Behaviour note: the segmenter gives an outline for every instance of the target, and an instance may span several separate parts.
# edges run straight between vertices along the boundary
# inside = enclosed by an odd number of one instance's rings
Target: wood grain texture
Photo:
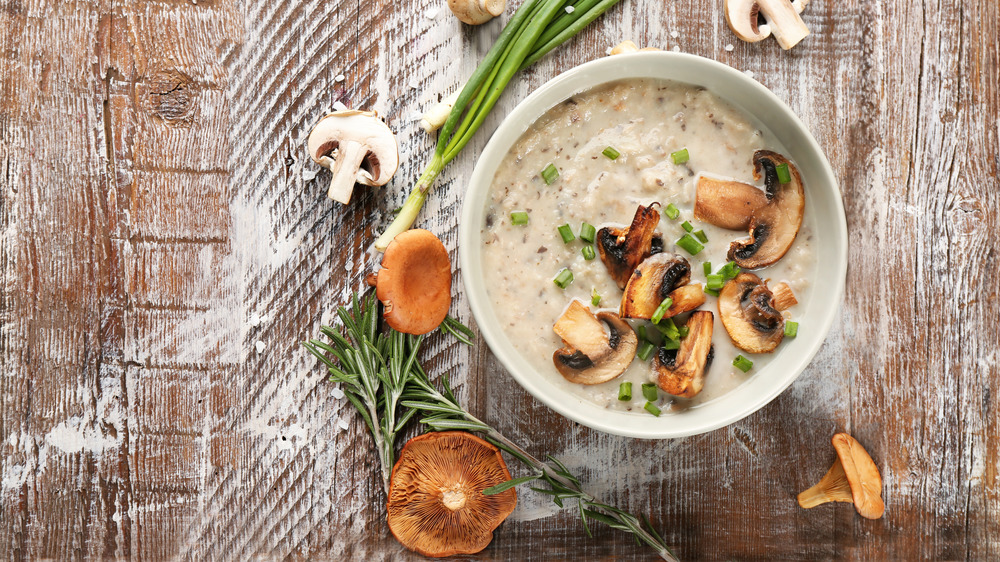
[[[362,281],[373,260],[370,244],[403,199],[434,144],[415,122],[421,110],[461,84],[501,30],[501,20],[474,29],[457,23],[441,0],[351,2],[0,0],[0,494],[0,550],[6,558],[235,559],[412,559],[384,526],[384,499],[369,436],[347,401],[334,399],[323,373],[300,347]],[[482,130],[443,174],[420,219],[457,258],[457,220],[466,179],[491,132],[520,99],[558,73],[598,56],[622,39],[707,56],[748,72],[788,103],[812,131],[840,178],[850,233],[848,288],[836,327],[806,372],[776,401],[739,423],[701,436],[661,443],[603,435],[553,414],[516,386],[483,344],[471,349],[435,338],[423,357],[431,372],[449,373],[466,405],[537,455],[550,453],[565,461],[599,498],[647,514],[684,559],[879,559],[990,560],[1000,557],[1000,331],[995,328],[1000,280],[994,273],[1000,247],[1000,89],[1000,5],[990,0],[893,3],[813,0],[803,16],[813,35],[788,53],[772,42],[741,44],[726,27],[720,2],[623,0],[597,23],[515,79]],[[380,112],[401,140],[402,167],[389,186],[360,190],[346,209],[325,199],[326,180],[303,150],[310,127],[336,103]],[[558,510],[545,498],[523,489],[519,506],[478,560],[648,558],[629,536],[601,527],[588,539],[574,509]],[[799,510],[794,495],[817,481],[834,459],[829,436],[842,429],[856,435],[882,467],[887,513],[880,521],[861,520],[847,504]],[[460,283],[452,314],[472,322]]]

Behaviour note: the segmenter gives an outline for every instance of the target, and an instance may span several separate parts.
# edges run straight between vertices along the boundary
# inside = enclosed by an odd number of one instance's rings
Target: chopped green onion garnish
[[[574,278],[572,272],[567,268],[563,268],[557,275],[553,280],[556,285],[563,289],[567,288],[572,282]]]
[[[680,326],[682,327],[678,327],[678,330],[680,338],[684,338],[688,336],[690,329],[686,326]]]
[[[678,340],[668,340],[670,339],[664,341],[661,347],[666,350],[675,350],[679,349],[680,343]]]
[[[674,164],[677,165],[683,164],[689,161],[689,155],[688,150],[685,148],[678,151],[671,153],[670,156]]]
[[[529,216],[527,212],[520,211],[516,211],[511,213],[511,225],[523,225],[528,224],[529,220]]]
[[[601,296],[596,290],[596,288],[592,288],[592,297],[591,302],[592,306],[599,306],[602,297]]]
[[[775,167],[775,169],[779,182],[783,184],[789,183],[791,179],[788,163],[783,163]]]
[[[699,230],[694,232],[693,233],[693,234],[699,241],[703,243],[707,243],[708,242],[708,238],[704,230]]]
[[[679,330],[672,318],[666,318],[656,325],[657,328],[666,340],[673,341],[679,340]]]
[[[721,268],[717,273],[723,276],[724,282],[734,278],[740,274],[741,269],[734,261],[730,261]]]
[[[673,303],[672,299],[668,297],[661,302],[654,312],[650,319],[653,324],[658,324],[662,320],[664,315]]]
[[[644,409],[653,415],[659,417],[662,411],[656,405],[651,402],[647,402],[644,406]]]
[[[711,274],[706,276],[707,281],[706,286],[709,289],[715,290],[719,290],[723,288],[725,281],[722,275],[716,274]]]
[[[640,325],[636,330],[639,341],[649,341],[645,325]]]
[[[642,383],[642,394],[645,399],[649,401],[654,401],[658,399],[658,393],[656,384],[650,383]]]
[[[689,233],[693,231],[693,225],[688,221],[684,221],[681,226],[685,231]]]
[[[705,248],[704,246],[689,234],[686,234],[675,243],[691,255],[696,255]]]
[[[643,341],[639,348],[637,352],[637,356],[643,361],[648,361],[651,355],[655,348],[653,344],[647,341]]]
[[[706,276],[710,274],[711,274],[712,269],[712,265],[710,261],[705,261],[707,262],[703,262],[703,271]]]
[[[621,401],[628,401],[632,399],[632,382],[622,382],[619,388],[618,399]]]
[[[737,355],[732,364],[739,369],[744,372],[748,372],[753,366],[753,362],[741,355]]]
[[[588,223],[583,222],[581,226],[579,235],[580,239],[584,241],[589,243],[593,243],[596,238],[596,228],[592,225]]]
[[[665,215],[672,220],[678,219],[680,211],[674,204],[670,203],[665,207],[664,212]]]
[[[559,171],[554,164],[550,163],[542,170],[541,175],[543,180],[547,185],[551,185],[559,176]]]
[[[721,294],[719,290],[711,289],[707,288],[709,287],[705,287],[704,292],[709,295],[717,297]]]
[[[592,245],[586,245],[580,250],[583,256],[587,261],[594,259],[596,255]]]
[[[785,326],[784,333],[786,337],[791,337],[793,338],[797,336],[797,331],[799,324],[798,322],[790,321],[786,321]]]
[[[565,224],[557,227],[557,229],[564,243],[569,243],[576,239],[569,224]]]
[[[616,160],[620,156],[620,152],[614,148],[608,145],[602,152],[603,155],[612,160]]]

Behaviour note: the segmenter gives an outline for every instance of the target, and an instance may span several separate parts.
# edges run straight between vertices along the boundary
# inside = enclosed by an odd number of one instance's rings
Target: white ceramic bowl
[[[639,438],[674,438],[707,432],[738,421],[769,403],[800,375],[818,351],[831,326],[843,294],[847,267],[847,238],[846,221],[836,178],[819,145],[792,111],[764,86],[729,66],[694,55],[666,52],[646,52],[602,58],[573,68],[544,84],[517,106],[500,125],[485,148],[470,179],[459,228],[459,252],[462,276],[474,317],[490,349],[519,384],[533,396],[563,416],[600,431]],[[513,347],[496,317],[487,293],[480,252],[488,188],[499,164],[523,132],[546,111],[576,93],[610,81],[628,78],[650,78],[667,79],[704,87],[755,118],[773,134],[799,168],[806,188],[806,213],[812,213],[816,226],[817,273],[809,300],[800,304],[803,329],[798,337],[783,344],[772,361],[728,394],[680,413],[658,417],[606,409],[560,390],[536,369]]]

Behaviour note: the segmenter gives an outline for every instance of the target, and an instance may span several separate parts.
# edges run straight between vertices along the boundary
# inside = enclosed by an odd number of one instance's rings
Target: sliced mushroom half
[[[765,282],[756,275],[744,272],[728,282],[719,293],[718,304],[720,317],[725,328],[735,345],[742,350],[752,353],[771,353],[784,338],[784,317],[775,307],[773,294],[767,287]]]
[[[653,367],[657,375],[657,384],[663,391],[676,396],[691,398],[697,395],[703,388],[705,373],[712,360],[712,337],[714,317],[711,311],[697,311],[692,314],[687,324],[689,335],[682,339],[678,350],[672,351],[660,348],[654,358]]]
[[[724,9],[727,22],[735,34],[743,40],[749,42],[760,41],[773,34],[781,47],[787,51],[808,35],[809,31],[799,15],[809,0],[797,0],[793,2],[786,0],[725,0]],[[758,25],[758,17],[761,13],[768,22],[764,25]]]
[[[781,155],[770,151],[759,150],[754,153],[754,179],[764,178],[768,204],[755,211],[749,225],[750,239],[733,241],[730,246],[728,258],[744,269],[756,269],[773,264],[785,254],[793,243],[801,225],[805,202],[803,184],[798,170],[788,159]],[[782,184],[779,180],[776,167],[787,163],[790,178],[790,182]]]
[[[630,326],[616,314],[608,312],[600,312],[596,316],[578,300],[574,300],[552,328],[564,341],[565,347],[556,351],[553,356],[554,365],[561,375],[571,382],[588,385],[603,383],[621,375],[634,358],[638,342],[638,338]]]
[[[663,300],[671,295],[674,290],[689,283],[691,269],[688,261],[682,256],[668,252],[655,254],[647,258],[634,270],[625,287],[620,307],[620,316],[627,318],[638,318],[649,319]]]
[[[648,207],[639,206],[629,227],[624,229],[609,227],[601,228],[597,234],[597,245],[600,257],[620,289],[624,289],[636,267],[645,259],[651,255],[662,251],[662,239],[656,236],[654,231],[659,222],[660,214],[656,208],[658,204],[654,203]]]
[[[747,230],[754,213],[768,204],[768,199],[764,191],[752,185],[737,181],[721,179],[703,175],[698,178],[694,211],[695,218],[722,228],[733,230]]]

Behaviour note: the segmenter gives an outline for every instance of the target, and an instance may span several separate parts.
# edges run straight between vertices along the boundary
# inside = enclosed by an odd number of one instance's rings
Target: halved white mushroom
[[[559,373],[570,382],[589,385],[603,383],[621,375],[634,358],[639,339],[627,322],[611,312],[600,312],[596,316],[578,300],[574,300],[552,328],[564,341],[565,347],[556,351],[553,356],[555,366]]]
[[[686,324],[689,330],[688,336],[681,339],[679,350],[670,351],[660,347],[654,358],[653,367],[657,375],[657,383],[660,389],[672,395],[691,398],[697,395],[703,389],[705,372],[712,362],[712,338],[714,317],[711,311],[695,311]]]
[[[764,177],[768,204],[755,211],[749,225],[750,238],[732,242],[728,254],[728,258],[744,269],[757,269],[773,264],[784,256],[794,241],[801,226],[805,205],[805,198],[803,184],[799,171],[786,157],[772,151],[758,150],[753,156],[755,180]],[[778,177],[777,166],[787,165],[790,181],[782,184]]]
[[[344,204],[349,204],[356,183],[371,186],[385,185],[397,170],[399,162],[398,144],[392,131],[374,112],[344,110],[332,113],[321,119],[313,129],[308,139],[308,150],[312,159],[322,166],[331,170],[332,176],[328,194],[330,198]]]
[[[797,0],[793,2],[788,0],[726,0],[724,9],[727,22],[734,33],[741,39],[748,42],[758,42],[773,34],[781,47],[786,50],[790,49],[807,36],[809,31],[799,15],[810,0]],[[758,14],[763,15],[767,22],[763,25],[758,25]]]
[[[697,178],[694,212],[695,218],[719,227],[732,230],[746,230],[754,213],[768,204],[768,199],[764,191],[754,186],[742,182],[702,175]]]
[[[675,293],[689,282],[691,269],[688,260],[682,256],[667,252],[663,252],[648,257],[634,270],[625,287],[620,306],[620,315],[625,318],[634,318],[649,319],[663,300],[668,297],[673,298]]]

